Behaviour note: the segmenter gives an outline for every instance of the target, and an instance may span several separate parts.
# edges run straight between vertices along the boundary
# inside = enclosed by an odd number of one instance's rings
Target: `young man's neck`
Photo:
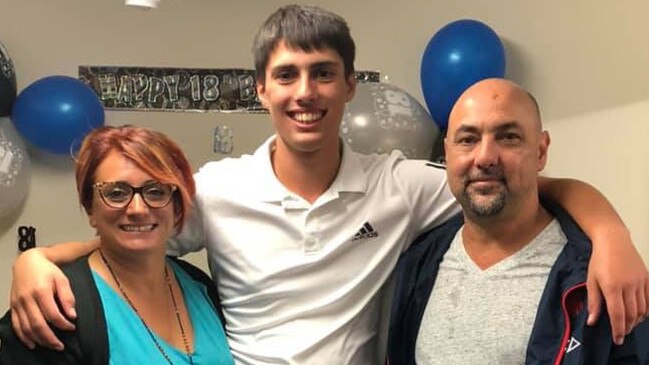
[[[324,147],[312,152],[297,151],[284,143],[278,138],[274,143],[271,153],[271,158],[275,174],[279,180],[287,189],[303,198],[311,203],[315,202],[331,185],[336,178],[342,158],[342,146],[340,141],[325,148]]]
[[[464,246],[467,253],[480,268],[485,269],[514,254],[532,241],[551,221],[553,217],[537,202],[528,208],[518,210],[512,214],[498,216],[489,218],[477,218],[465,213],[465,224],[463,228],[462,235]]]

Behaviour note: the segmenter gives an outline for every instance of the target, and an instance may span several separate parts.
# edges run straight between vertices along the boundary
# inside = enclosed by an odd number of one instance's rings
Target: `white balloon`
[[[24,144],[21,138],[15,129],[11,120],[7,117],[0,117],[0,217],[4,217],[16,209],[25,199],[29,190],[30,178],[30,160]]]
[[[393,150],[399,149],[409,158],[430,159],[434,143],[439,133],[438,129],[432,118],[421,104],[405,91],[393,85],[385,83],[359,83],[353,100],[346,105],[340,129],[340,134],[344,141],[349,144],[354,151],[367,154],[374,153],[389,153]]]

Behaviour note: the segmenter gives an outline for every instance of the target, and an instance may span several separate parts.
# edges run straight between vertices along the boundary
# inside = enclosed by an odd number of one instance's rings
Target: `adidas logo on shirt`
[[[360,230],[356,233],[352,239],[352,241],[357,241],[363,239],[367,239],[377,237],[379,236],[378,232],[376,232],[369,222],[365,222]]]

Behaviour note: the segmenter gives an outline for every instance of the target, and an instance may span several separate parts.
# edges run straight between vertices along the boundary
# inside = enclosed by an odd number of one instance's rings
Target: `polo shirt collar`
[[[260,177],[258,194],[260,201],[275,202],[280,202],[295,195],[283,186],[274,173],[271,161],[271,147],[277,135],[273,135],[266,140],[254,153],[254,158],[257,163],[257,169],[261,172]],[[358,193],[365,193],[368,185],[368,179],[367,174],[357,154],[343,141],[341,141],[343,149],[341,165],[338,173],[334,181],[325,194],[337,194],[345,192]]]

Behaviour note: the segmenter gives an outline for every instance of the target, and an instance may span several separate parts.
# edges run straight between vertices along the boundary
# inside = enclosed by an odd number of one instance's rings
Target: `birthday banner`
[[[216,112],[265,113],[266,111],[258,100],[255,85],[255,71],[250,69],[196,69],[107,66],[79,66],[78,77],[95,91],[106,109],[121,110],[135,110]],[[380,73],[376,71],[358,71],[355,75],[358,82],[380,82]]]

